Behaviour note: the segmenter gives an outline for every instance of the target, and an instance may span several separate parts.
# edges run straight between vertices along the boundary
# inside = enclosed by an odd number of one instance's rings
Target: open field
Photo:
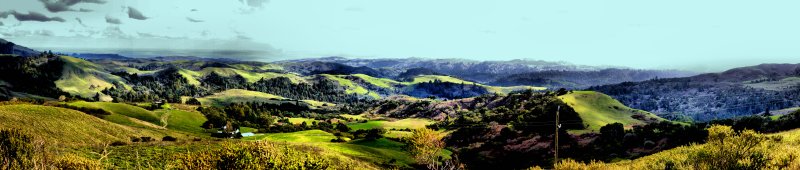
[[[404,151],[402,147],[404,144],[386,139],[380,139],[373,141],[356,140],[345,143],[334,143],[329,141],[336,138],[333,134],[319,130],[307,130],[298,132],[284,133],[261,134],[259,135],[245,138],[245,140],[260,140],[278,142],[285,142],[289,143],[310,145],[324,148],[346,155],[360,158],[368,160],[371,162],[387,162],[393,159],[402,165],[407,165],[414,162],[412,158]]]

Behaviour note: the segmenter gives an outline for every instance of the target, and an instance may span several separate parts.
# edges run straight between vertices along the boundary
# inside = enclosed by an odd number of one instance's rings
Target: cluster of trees
[[[318,79],[311,83],[305,83],[301,82],[297,83],[293,83],[288,77],[278,77],[276,78],[266,79],[262,79],[254,83],[247,85],[246,89],[254,91],[258,91],[277,95],[289,98],[301,100],[312,100],[336,103],[360,103],[367,102],[372,99],[358,96],[357,94],[346,94],[344,87],[341,87],[337,82],[322,78]]]
[[[64,62],[59,59],[56,55],[51,52],[45,52],[38,56],[24,57],[0,57],[0,79],[5,83],[0,83],[0,99],[7,100],[12,97],[11,91],[28,93],[43,96],[50,96],[69,95],[56,88],[55,81],[61,78]]]
[[[122,85],[118,84],[114,87],[102,91],[103,94],[110,95],[116,101],[145,102],[154,101],[162,99],[166,100],[171,103],[182,103],[182,96],[192,96],[194,97],[210,95],[214,91],[211,91],[206,88],[196,86],[188,83],[188,80],[180,74],[178,69],[174,67],[171,67],[148,76],[141,76],[135,73],[133,75],[126,72],[115,72],[114,74],[123,78],[134,87],[132,90],[125,89]]]
[[[484,87],[474,84],[475,83],[470,84],[460,83],[444,82],[440,80],[433,80],[435,81],[424,82],[413,85],[414,86],[407,91],[403,92],[408,95],[423,98],[428,97],[450,99],[456,99],[472,97],[488,94],[488,90]]]
[[[585,129],[582,120],[574,110],[557,98],[556,94],[551,92],[537,93],[527,91],[506,96],[482,96],[474,99],[477,103],[490,102],[492,107],[477,107],[459,112],[457,116],[435,124],[430,127],[435,128],[442,128],[455,130],[443,140],[448,147],[452,147],[460,160],[464,162],[469,168],[480,169],[521,169],[536,164],[544,163],[551,158],[551,145],[541,145],[555,139],[556,130],[554,120],[558,111],[562,124],[557,134],[562,139],[567,139],[571,136],[565,131],[571,129]],[[578,146],[576,141],[563,140],[564,146]]]

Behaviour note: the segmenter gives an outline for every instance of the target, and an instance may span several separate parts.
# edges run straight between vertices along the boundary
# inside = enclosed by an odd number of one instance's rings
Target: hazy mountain
[[[557,70],[541,71],[526,73],[514,74],[497,78],[488,84],[502,86],[508,86],[525,85],[538,86],[552,88],[561,88],[580,89],[598,85],[613,84],[624,82],[629,82],[642,81],[657,78],[665,78],[682,77],[694,75],[694,73],[684,71],[672,70],[646,70],[609,68],[595,71],[563,71]]]
[[[800,106],[800,77],[800,64],[762,64],[755,66],[736,68],[720,73],[711,73],[682,78],[657,79],[640,82],[628,82],[612,85],[596,86],[588,89],[603,92],[612,96],[631,107],[653,112],[667,118],[678,119],[690,118],[699,121],[706,121],[715,119],[726,118],[762,113],[768,109],[775,110],[792,107]]]
[[[0,54],[9,54],[23,56],[32,56],[40,54],[40,52],[34,50],[23,46],[18,45],[12,42],[7,41],[3,39],[0,39]]]

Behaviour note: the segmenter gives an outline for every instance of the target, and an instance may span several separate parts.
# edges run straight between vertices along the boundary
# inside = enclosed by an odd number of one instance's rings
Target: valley
[[[602,68],[538,61],[481,62],[465,60],[373,59],[324,58],[270,62],[174,56],[147,58],[84,54],[77,57],[47,51],[28,56],[12,55],[2,56],[0,80],[0,138],[27,141],[13,146],[39,153],[14,160],[58,160],[47,165],[55,168],[106,169],[203,169],[208,167],[242,169],[436,169],[431,167],[459,169],[550,169],[694,169],[717,165],[713,157],[728,153],[716,147],[713,138],[725,141],[757,141],[757,147],[735,142],[730,147],[744,145],[763,162],[730,165],[783,168],[797,167],[795,147],[799,117],[796,91],[797,65],[768,64],[734,69],[725,72],[695,75],[681,71]],[[767,151],[766,147],[788,148],[784,151]],[[7,166],[33,166],[24,162]],[[557,150],[560,156],[557,161],[553,156]]]

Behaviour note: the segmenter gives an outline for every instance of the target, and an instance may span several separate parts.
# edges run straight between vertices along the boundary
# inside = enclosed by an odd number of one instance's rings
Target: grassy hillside
[[[589,124],[588,130],[597,132],[604,125],[617,122],[621,123],[627,127],[638,124],[645,124],[645,121],[635,119],[630,116],[639,114],[648,119],[661,120],[665,120],[651,113],[644,111],[629,108],[607,95],[598,92],[588,91],[575,91],[572,93],[560,96],[559,99],[571,106],[579,115],[585,124]]]
[[[274,103],[281,99],[286,99],[283,97],[271,94],[261,92],[238,89],[232,89],[217,93],[212,95],[197,99],[204,105],[210,106],[211,105],[218,106],[227,105],[232,103],[251,102],[263,102]]]
[[[146,123],[128,120],[124,120],[128,117],[136,119],[153,124],[159,126],[164,126],[165,124],[160,113],[150,111],[143,108],[122,103],[98,102],[90,102],[80,101],[78,102],[68,103],[71,105],[82,107],[95,108],[103,109],[112,113],[112,115],[106,117],[106,120],[125,125],[134,126],[142,124],[147,125]]]
[[[475,84],[483,87],[487,89],[491,93],[506,94],[514,91],[531,90],[546,90],[546,87],[524,86],[512,86],[508,87],[494,86],[486,85],[469,81],[463,80],[453,77],[449,76],[435,75],[421,75],[414,78],[412,82],[407,82],[407,84],[413,84],[433,81],[438,80],[443,82],[447,82],[459,84],[463,83],[464,84]]]
[[[367,89],[350,80],[341,77],[336,75],[322,74],[325,78],[335,81],[339,83],[339,85],[344,86],[346,89],[346,93],[351,94],[356,93],[354,94],[368,95],[366,94],[370,92]]]
[[[304,78],[299,75],[291,73],[286,73],[264,72],[255,72],[241,69],[231,68],[208,67],[198,71],[185,70],[186,75],[190,75],[197,79],[209,74],[214,73],[224,76],[232,76],[237,75],[241,76],[249,83],[255,82],[261,79],[268,79],[280,77],[286,77],[290,79],[293,83],[297,83],[306,82],[305,78]],[[244,67],[243,65],[239,67]]]
[[[363,74],[353,74],[352,76],[358,77],[359,78],[369,83],[378,87],[390,89],[393,89],[395,85],[402,84],[402,83],[391,79],[383,78],[378,78]]]
[[[393,159],[402,165],[407,165],[413,163],[414,161],[402,147],[402,143],[392,141],[385,139],[380,139],[373,141],[366,141],[358,140],[345,143],[334,143],[329,141],[336,138],[333,134],[319,130],[308,130],[306,131],[288,133],[279,133],[267,134],[245,138],[247,140],[259,140],[294,143],[315,146],[323,148],[349,156],[369,160],[370,162],[381,163],[387,162]]]
[[[354,130],[365,129],[379,128],[392,129],[405,129],[407,128],[412,129],[425,128],[425,126],[429,125],[435,122],[429,119],[411,118],[407,118],[395,121],[387,121],[383,120],[373,121],[369,121],[365,123],[355,123],[347,125]]]
[[[115,141],[129,141],[131,136],[158,136],[157,134],[149,131],[123,126],[78,111],[55,107],[35,105],[19,104],[21,105],[8,105],[0,106],[0,129],[7,129],[11,128],[20,129],[27,132],[31,135],[45,139],[48,143],[70,145],[93,145],[109,143]]]
[[[61,79],[57,80],[55,83],[58,88],[73,95],[78,95],[82,97],[89,98],[94,97],[99,92],[106,88],[114,87],[114,83],[122,84],[125,88],[130,89],[129,85],[126,85],[122,78],[108,73],[100,66],[91,62],[76,58],[67,56],[63,56],[59,58],[64,62],[64,66]]]
[[[205,116],[201,113],[195,111],[191,111],[175,110],[171,109],[169,110],[157,110],[163,115],[165,115],[166,119],[167,128],[171,130],[175,130],[193,133],[197,134],[201,134],[206,131],[200,126],[207,120]]]

